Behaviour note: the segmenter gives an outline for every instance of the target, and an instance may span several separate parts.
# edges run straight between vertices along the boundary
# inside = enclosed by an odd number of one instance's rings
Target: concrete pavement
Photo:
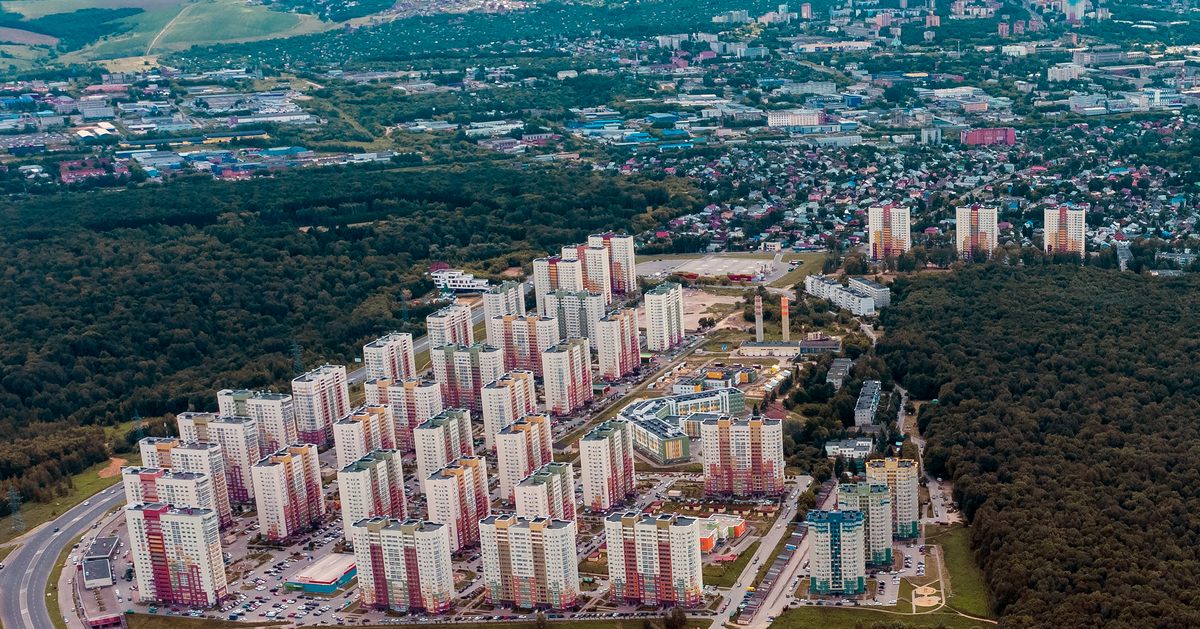
[[[100,520],[108,510],[124,504],[124,487],[118,484],[92,498],[87,506],[82,504],[70,509],[56,519],[40,526],[14,541],[21,546],[9,555],[0,574],[0,621],[6,629],[43,629],[53,626],[47,607],[47,584],[59,554]]]

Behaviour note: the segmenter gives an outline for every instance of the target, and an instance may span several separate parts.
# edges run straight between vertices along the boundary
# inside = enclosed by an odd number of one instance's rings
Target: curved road
[[[88,506],[78,505],[52,521],[38,527],[17,540],[20,546],[8,556],[0,573],[0,621],[5,629],[43,629],[53,626],[47,607],[47,585],[56,560],[64,548],[69,547],[76,538],[88,531],[112,508],[124,504],[124,488],[119,482],[109,493],[101,493],[92,497]],[[54,532],[55,527],[60,527],[59,533]]]

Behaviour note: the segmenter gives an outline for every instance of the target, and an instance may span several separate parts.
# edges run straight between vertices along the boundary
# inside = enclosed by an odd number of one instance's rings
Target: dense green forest
[[[211,406],[217,388],[284,386],[293,375],[293,345],[300,347],[303,363],[351,361],[364,341],[395,328],[418,331],[433,303],[413,304],[404,319],[403,289],[420,296],[432,287],[424,274],[431,259],[467,265],[485,272],[498,272],[601,229],[646,229],[697,205],[690,188],[678,180],[615,179],[586,171],[479,164],[454,168],[304,170],[232,184],[200,176],[141,188],[34,197],[0,205],[0,240],[5,251],[0,275],[0,403],[0,428],[18,439],[29,437],[30,465],[76,450],[69,427],[115,423],[138,412],[145,417]],[[30,467],[0,459],[0,494]]]
[[[711,17],[724,11],[745,9],[756,15],[775,8],[778,3],[773,0],[691,0],[684,2],[658,0],[638,2],[602,2],[594,4],[550,2],[525,10],[502,13],[441,14],[400,19],[377,26],[333,31],[314,35],[241,44],[197,47],[171,56],[171,62],[192,67],[224,67],[230,64],[248,63],[274,67],[328,65],[347,68],[370,67],[378,69],[380,62],[399,61],[444,56],[451,53],[466,51],[494,53],[527,49],[526,42],[585,37],[592,33],[612,37],[628,37],[691,31],[712,27]]]
[[[915,396],[938,401],[924,406],[918,422],[928,441],[925,463],[932,474],[954,478],[956,496],[972,526],[972,541],[988,579],[1005,627],[1200,627],[1200,518],[1194,508],[1200,498],[1200,335],[1195,319],[1200,309],[1200,278],[1159,279],[1108,270],[1061,265],[1020,268],[981,264],[954,274],[900,279],[893,285],[893,306],[881,314],[886,334],[878,349],[893,373]]]

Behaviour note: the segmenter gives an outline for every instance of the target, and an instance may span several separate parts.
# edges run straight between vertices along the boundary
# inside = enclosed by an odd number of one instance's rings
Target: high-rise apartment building
[[[610,381],[622,378],[635,372],[640,367],[640,347],[636,308],[622,308],[609,313],[597,322],[596,333],[596,349],[599,368],[599,377]]]
[[[611,268],[610,274],[613,294],[622,295],[637,293],[638,288],[637,275],[635,257],[635,245],[634,236],[609,232],[601,234],[589,235],[588,240],[589,247],[604,247],[608,249]]]
[[[576,259],[563,259],[558,256],[534,259],[532,263],[534,289],[538,313],[544,316],[555,316],[553,310],[549,308],[545,298],[549,293],[560,290],[567,291],[584,291],[583,267],[582,262]]]
[[[647,349],[653,352],[666,352],[678,347],[683,341],[684,336],[683,317],[684,307],[682,286],[677,283],[665,282],[645,292],[646,327]]]
[[[430,520],[446,524],[449,528],[451,551],[456,551],[479,543],[479,521],[490,514],[490,495],[488,489],[488,479],[485,458],[475,456],[464,456],[435,471],[426,478],[428,516]]]
[[[591,346],[595,348],[598,323],[605,315],[606,305],[602,294],[598,292],[557,290],[546,294],[544,298],[546,316],[555,318],[558,323],[560,339],[579,337],[588,339]]]
[[[544,464],[518,483],[514,490],[516,515],[525,518],[543,517],[564,520],[575,520],[576,515],[574,470],[570,462],[552,462]]]
[[[435,471],[444,467],[459,457],[474,455],[470,410],[452,408],[447,409],[419,425],[413,430],[417,465],[417,473],[423,491],[428,491],[425,487],[428,476]]]
[[[872,260],[882,260],[899,257],[911,249],[910,218],[910,208],[889,204],[879,206],[871,206],[868,211],[868,233],[871,256]]]
[[[430,350],[446,345],[456,344],[469,346],[475,344],[472,310],[469,306],[462,305],[455,303],[442,308],[426,317],[427,332]]]
[[[591,402],[593,398],[590,348],[586,340],[581,338],[572,338],[545,350],[542,355],[546,413],[563,416],[572,414]]]
[[[432,369],[434,380],[440,385],[443,402],[448,407],[464,407],[476,412],[481,410],[480,390],[488,383],[498,379],[505,371],[503,350],[484,344],[475,344],[470,346],[458,345],[444,345],[430,350]]]
[[[250,469],[261,457],[259,428],[255,419],[242,416],[220,416],[209,413],[184,412],[176,416],[182,442],[218,443],[225,458],[225,477],[228,488],[229,499],[234,503],[244,504],[254,502],[253,488],[250,478]]]
[[[413,336],[408,333],[392,332],[366,344],[363,348],[363,360],[367,379],[382,379],[401,380],[417,376],[414,352]]]
[[[838,509],[842,511],[860,511],[864,517],[864,527],[865,557],[868,564],[882,566],[892,566],[892,555],[893,524],[890,491],[886,483],[868,482],[866,483],[844,483],[838,485],[837,501]]]
[[[1049,207],[1044,210],[1044,251],[1048,254],[1055,254],[1059,253],[1068,254],[1073,253],[1077,254],[1082,258],[1086,253],[1086,210],[1073,208],[1067,205],[1061,205],[1057,207]]]
[[[489,345],[499,348],[503,351],[505,370],[529,370],[541,376],[541,351],[560,343],[560,332],[558,321],[553,317],[545,317],[534,314],[526,315],[508,315],[487,319]]]
[[[700,427],[704,461],[705,493],[712,495],[758,496],[779,494],[785,490],[782,427],[782,421],[763,417],[739,418],[721,417],[705,419]]]
[[[337,476],[339,497],[343,520],[343,532],[347,539],[352,539],[350,535],[351,525],[361,520],[378,516],[403,519],[407,517],[401,451],[394,450],[376,450],[340,469]]]
[[[900,539],[912,539],[919,536],[919,496],[918,492],[919,464],[914,459],[890,458],[869,460],[866,465],[866,475],[868,482],[887,484],[891,494],[893,521],[893,535]]]
[[[210,509],[177,508],[161,502],[126,506],[125,514],[129,537],[130,551],[137,583],[136,596],[140,602],[156,602],[201,607],[214,607],[229,594],[228,590],[219,531],[219,517]]]
[[[671,514],[650,515],[635,511],[613,513],[607,516],[604,524],[608,555],[608,571],[614,599],[631,604],[657,606],[699,607],[703,602],[703,584],[700,539],[700,521],[696,518]]]
[[[483,292],[482,296],[485,321],[490,321],[496,317],[510,315],[522,316],[527,312],[525,296],[525,283],[507,280],[498,285],[490,287]],[[488,329],[488,343],[492,345],[499,345],[498,341],[491,336],[491,330]]]
[[[500,493],[501,500],[512,502],[514,498],[513,492],[516,485],[535,469],[552,460],[553,456],[550,416],[545,415],[527,415],[499,431],[496,436],[496,448]]]
[[[585,506],[595,512],[608,511],[635,495],[635,475],[634,471],[632,429],[628,421],[617,419],[603,422],[582,437],[579,446]]]
[[[300,442],[327,445],[332,440],[332,425],[351,411],[346,368],[340,365],[324,365],[292,380],[292,395],[295,407],[296,419]]]
[[[334,441],[338,468],[340,469],[360,459],[376,449],[392,449],[396,448],[395,424],[390,405],[364,405],[333,425]]]
[[[390,383],[386,388],[386,400],[382,402],[390,407],[395,424],[396,448],[406,452],[414,451],[413,428],[440,413],[444,409],[441,386],[436,382],[414,378],[402,381]],[[367,401],[372,404],[381,402],[374,402],[369,395]]]
[[[971,260],[977,255],[985,256],[990,258],[997,245],[998,223],[998,212],[996,206],[983,206],[976,203],[969,206],[960,206],[956,208],[956,245],[960,257],[965,260]]]
[[[254,418],[258,425],[260,441],[260,452],[268,452],[298,440],[295,410],[292,396],[287,394],[259,391],[226,389],[218,392],[218,414],[222,416],[244,416]]]
[[[807,513],[806,524],[811,541],[810,562],[810,592],[819,595],[837,594],[842,595],[856,595],[866,592],[865,544],[864,539],[864,514],[859,511],[822,511],[812,510]]]
[[[481,547],[485,600],[493,605],[500,604],[526,609],[547,608],[558,611],[569,609],[577,605],[579,593],[578,559],[576,553],[576,522],[544,518],[526,519],[509,514],[488,516],[480,522]]]
[[[191,508],[212,510],[216,514],[216,499],[211,478],[205,474],[195,472],[175,471],[163,468],[124,467],[121,471],[127,505],[146,503],[159,503],[168,504],[178,508]]]
[[[438,614],[450,610],[455,597],[454,576],[448,529],[444,524],[426,521],[377,517],[358,521],[347,528],[347,535],[353,545],[362,605],[372,609],[398,612]]]
[[[495,435],[502,429],[524,416],[537,413],[537,398],[534,373],[530,371],[513,371],[503,375],[498,379],[486,385],[481,392],[481,397],[485,446],[488,451],[495,450]]]
[[[230,503],[229,486],[226,477],[226,460],[220,445],[216,443],[204,442],[182,442],[176,438],[166,438],[146,437],[138,442],[142,461],[145,467],[166,468],[174,472],[191,472],[205,475],[211,479],[215,512],[222,527],[230,525],[233,521]]]
[[[611,262],[608,249],[602,245],[592,246],[586,243],[564,246],[561,251],[561,258],[565,260],[574,259],[581,261],[584,286],[584,290],[601,294],[606,305],[611,304],[613,299],[612,291]]]
[[[293,444],[264,457],[251,469],[255,488],[257,514],[262,534],[268,541],[279,541],[309,530],[321,523],[325,513],[317,446],[310,444]]]

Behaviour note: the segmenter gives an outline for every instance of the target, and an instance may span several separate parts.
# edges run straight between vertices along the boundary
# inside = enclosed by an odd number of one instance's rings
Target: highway
[[[111,489],[92,497],[89,505],[79,504],[56,519],[38,527],[16,540],[21,546],[6,558],[4,570],[0,570],[0,621],[6,629],[43,629],[53,626],[47,607],[47,586],[55,561],[65,547],[69,547],[76,538],[88,531],[110,509],[124,504],[124,488],[119,483]],[[60,527],[60,532],[54,533],[55,527]]]

